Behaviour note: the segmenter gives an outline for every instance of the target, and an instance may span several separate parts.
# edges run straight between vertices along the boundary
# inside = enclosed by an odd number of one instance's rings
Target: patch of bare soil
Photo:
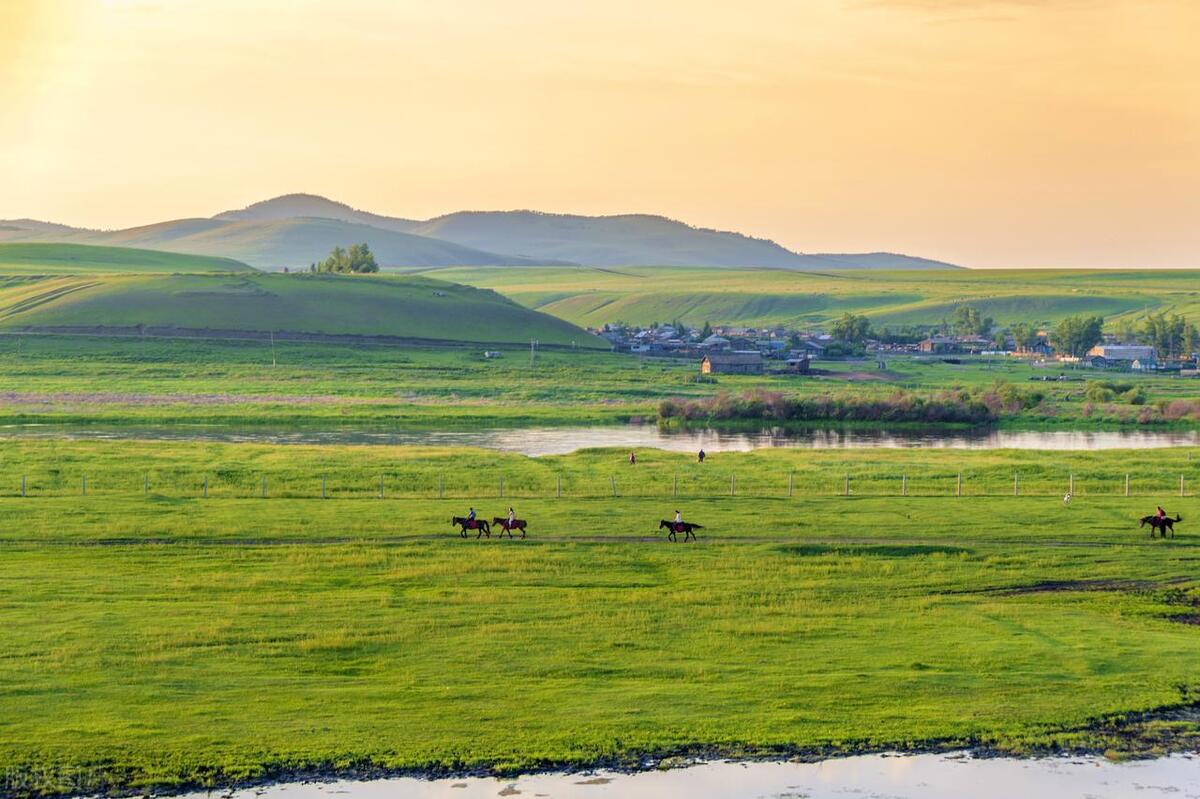
[[[393,401],[387,398],[357,397],[345,397],[326,395],[230,394],[154,394],[123,392],[9,392],[0,392],[0,405],[49,407],[111,405],[152,407],[183,404],[206,406],[253,404],[314,405],[385,404]]]

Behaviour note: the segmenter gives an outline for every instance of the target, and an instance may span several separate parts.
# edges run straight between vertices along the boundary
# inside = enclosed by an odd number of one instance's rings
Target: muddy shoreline
[[[541,774],[586,775],[599,771],[626,774],[680,768],[715,761],[750,763],[792,762],[809,763],[867,755],[928,755],[961,753],[976,759],[1002,758],[1028,760],[1051,757],[1101,757],[1114,761],[1154,759],[1174,754],[1200,754],[1200,701],[1181,685],[1186,702],[1150,711],[1120,714],[1098,719],[1087,725],[1044,734],[1040,743],[990,742],[977,739],[947,739],[901,742],[891,745],[848,743],[840,746],[740,745],[696,744],[651,751],[621,753],[588,759],[542,759],[511,767],[492,763],[445,763],[393,768],[364,759],[350,764],[317,763],[303,764],[262,763],[260,775],[233,777],[218,769],[182,777],[176,782],[144,782],[136,770],[103,764],[58,769],[32,769],[26,774],[10,769],[0,786],[0,799],[34,799],[90,797],[176,796],[200,791],[225,793],[281,785],[411,778],[426,780],[470,778],[511,778]],[[58,777],[56,785],[36,784],[38,774]]]

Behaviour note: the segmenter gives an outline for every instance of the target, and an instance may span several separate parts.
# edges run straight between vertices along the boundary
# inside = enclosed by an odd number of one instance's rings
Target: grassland
[[[167,327],[209,331],[214,337],[228,331],[286,332],[333,335],[382,336],[491,343],[540,341],[549,344],[598,347],[603,343],[568,322],[526,309],[492,292],[418,277],[241,274],[237,275],[178,275],[79,277],[31,282],[11,278],[7,289],[0,288],[0,329],[114,328]]]
[[[1099,314],[1108,319],[1142,316],[1147,310],[1176,312],[1200,318],[1200,276],[1194,271],[984,270],[870,271],[803,273],[775,270],[646,267],[613,269],[556,267],[510,268],[449,268],[429,272],[447,280],[494,289],[526,305],[588,327],[617,321],[642,325],[679,319],[691,324],[775,325],[818,326],[848,311],[868,315],[877,327],[941,323],[959,304],[970,303],[999,322],[1049,323],[1073,314]]]
[[[885,397],[899,390],[929,393],[959,386],[978,391],[998,380],[1035,388],[1047,395],[1044,407],[1003,420],[1006,425],[1092,429],[1113,423],[1102,403],[1087,417],[1086,382],[1030,382],[1030,378],[1057,377],[1062,370],[1039,368],[1014,358],[950,363],[893,357],[883,373],[854,362],[822,364],[829,374],[805,379],[767,376],[721,376],[716,383],[696,382],[697,364],[581,350],[541,351],[531,366],[528,348],[494,345],[505,357],[485,360],[481,346],[409,347],[296,342],[216,341],[0,334],[0,371],[9,379],[0,393],[0,424],[50,423],[283,425],[455,426],[604,423],[654,419],[659,403],[666,398],[696,398],[761,389],[803,396]],[[1193,379],[1124,375],[1145,389],[1148,404],[1198,398],[1200,384]],[[1066,375],[1098,379],[1106,376],[1084,369]],[[1137,414],[1139,407],[1115,404],[1116,412]]]
[[[222,783],[287,773],[372,768],[431,771],[635,762],[643,754],[840,752],[867,749],[976,745],[1022,753],[1046,747],[1193,747],[1195,724],[1152,723],[1136,741],[1101,728],[1122,714],[1189,705],[1200,689],[1195,618],[1197,545],[1185,522],[1176,540],[1151,542],[1132,522],[1156,501],[1191,520],[1197,501],[1172,497],[1168,472],[1197,470],[1188,452],[1038,453],[760,453],[714,456],[694,487],[698,466],[679,456],[648,451],[632,470],[614,450],[538,459],[470,451],[123,443],[20,442],[0,447],[0,757],[6,794]],[[532,525],[528,541],[463,540],[449,532],[448,517],[472,503],[490,516],[511,502]],[[802,490],[787,498],[783,476],[794,470],[805,488],[889,478],[902,468],[937,480],[928,495],[901,498]],[[1007,481],[1017,468],[1048,496],[949,496],[951,470]],[[1134,500],[1086,488],[1068,508],[1056,493],[1071,468],[1083,487],[1107,485],[1127,469],[1147,476]],[[699,545],[669,545],[655,534],[656,521],[676,508],[705,525]],[[578,498],[616,473],[636,496]],[[28,472],[32,496],[14,497],[14,477]],[[567,497],[545,498],[556,475],[566,476]],[[732,471],[739,474],[739,497],[719,496]],[[70,495],[83,471],[92,475],[88,496]],[[315,499],[319,473],[329,474],[330,499]],[[666,494],[675,473],[688,488],[678,501]],[[518,499],[496,497],[499,473]],[[439,474],[455,498],[434,499]],[[199,498],[201,472],[211,476],[209,499]],[[372,496],[384,472],[389,500]],[[269,499],[253,497],[269,473]],[[150,496],[142,496],[142,473],[152,473]]]
[[[34,275],[140,273],[199,273],[252,272],[252,267],[234,259],[210,256],[183,254],[135,248],[56,243],[0,243],[0,274],[7,275],[29,274]]]

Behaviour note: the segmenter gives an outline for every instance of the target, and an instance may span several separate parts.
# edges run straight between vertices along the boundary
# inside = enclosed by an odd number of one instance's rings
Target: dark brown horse
[[[1140,519],[1139,527],[1143,527],[1148,524],[1152,527],[1150,535],[1152,539],[1156,531],[1161,533],[1162,538],[1166,538],[1169,530],[1171,537],[1174,537],[1174,524],[1183,520],[1178,514],[1174,519],[1167,516],[1160,517],[1156,515],[1145,516]]]
[[[480,519],[472,520],[466,517],[461,517],[453,516],[450,524],[460,526],[460,536],[467,539],[467,531],[471,529],[477,530],[477,539],[484,535],[490,538],[490,530],[489,523],[484,519]]]
[[[673,542],[677,541],[676,533],[681,532],[685,534],[684,542],[686,543],[689,539],[696,540],[695,529],[704,529],[702,525],[693,523],[683,522],[677,523],[667,520],[660,520],[659,529],[668,528],[668,539]]]
[[[493,526],[498,526],[501,530],[500,537],[503,537],[503,532],[508,532],[510,539],[512,538],[512,530],[517,529],[521,531],[523,540],[526,536],[526,530],[527,524],[526,520],[520,519],[513,519],[510,525],[506,517],[494,517],[492,522]]]

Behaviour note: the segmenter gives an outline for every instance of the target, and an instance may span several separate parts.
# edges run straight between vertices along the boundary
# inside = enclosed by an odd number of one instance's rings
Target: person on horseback
[[[476,513],[475,509],[471,506],[467,515],[467,520],[472,528],[474,527],[476,519]]]
[[[513,506],[508,509],[507,521],[507,525],[510,529],[514,526],[515,518],[515,512]]]
[[[674,524],[677,532],[683,532],[683,521],[681,513],[679,510],[676,510],[674,520]]]
[[[1166,517],[1166,512],[1162,506],[1157,506],[1156,514],[1155,514],[1158,519],[1162,519]]]

